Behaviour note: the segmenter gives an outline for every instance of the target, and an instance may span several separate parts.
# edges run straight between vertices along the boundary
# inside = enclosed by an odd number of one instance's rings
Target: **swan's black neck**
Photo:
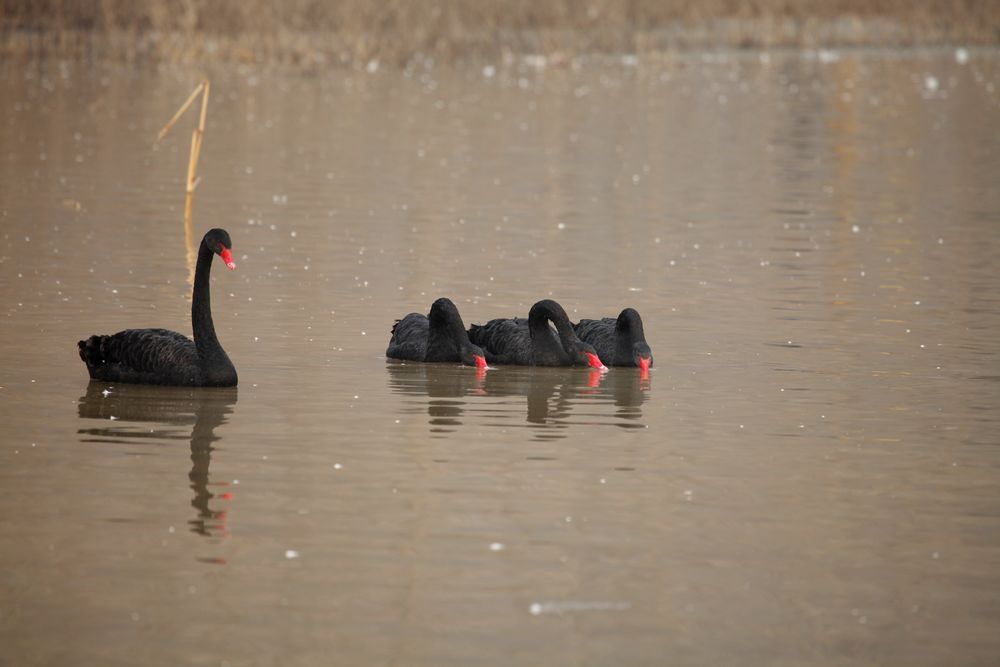
[[[425,359],[429,361],[435,361],[439,359],[451,359],[458,355],[462,348],[471,345],[462,319],[453,303],[446,299],[439,299],[433,303],[428,316],[429,323],[428,342]]]
[[[642,320],[637,311],[631,308],[625,308],[618,317],[615,328],[616,340],[616,356],[621,359],[631,359],[632,355],[633,345],[638,342],[645,342]]]
[[[529,313],[529,331],[534,349],[538,352],[542,351],[555,353],[561,356],[567,356],[569,350],[580,342],[573,329],[565,310],[557,302],[550,300],[542,300],[533,305]],[[549,325],[549,321],[554,325],[561,345],[561,349],[547,349],[556,347]]]
[[[192,304],[192,323],[194,339],[199,356],[203,359],[209,358],[223,351],[215,332],[211,310],[210,287],[209,289],[211,265],[214,253],[206,244],[202,243],[199,250],[195,274]]]
[[[634,308],[627,308],[618,315],[618,322],[615,323],[615,335],[618,336],[618,340],[626,339],[630,349],[633,343],[646,342],[646,335],[642,329],[642,319]]]

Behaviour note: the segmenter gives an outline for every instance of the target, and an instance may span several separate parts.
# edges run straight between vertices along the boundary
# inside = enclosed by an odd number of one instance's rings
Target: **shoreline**
[[[283,28],[268,32],[223,33],[202,31],[156,30],[139,31],[125,28],[59,29],[17,28],[0,30],[0,57],[24,60],[55,58],[64,59],[185,64],[270,64],[306,67],[404,67],[413,62],[472,63],[508,63],[528,57],[541,57],[554,64],[582,57],[636,57],[657,59],[708,51],[829,50],[860,48],[891,49],[938,48],[995,48],[1000,45],[1000,2],[997,10],[988,12],[992,21],[961,20],[940,24],[923,20],[849,16],[820,19],[765,16],[756,18],[720,17],[696,21],[680,20],[648,28],[624,28],[615,31],[579,29],[575,27],[459,30],[432,37],[420,31],[344,32],[290,30]]]

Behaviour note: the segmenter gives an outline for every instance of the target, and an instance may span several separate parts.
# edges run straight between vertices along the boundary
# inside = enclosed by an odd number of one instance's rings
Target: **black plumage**
[[[216,337],[211,311],[209,282],[212,259],[215,254],[219,254],[231,270],[235,268],[230,251],[231,243],[228,233],[221,229],[213,229],[206,233],[200,245],[195,274],[192,304],[192,321],[194,341],[177,332],[164,329],[129,329],[110,335],[95,335],[78,342],[79,353],[92,379],[110,382],[189,386],[236,386],[238,378],[235,368]]]
[[[608,366],[635,366],[647,371],[653,362],[651,350],[645,339],[642,320],[638,312],[631,308],[625,308],[617,318],[603,318],[599,320],[583,319],[573,327],[580,339],[593,345],[602,362]]]
[[[446,298],[439,298],[432,304],[429,314],[411,313],[396,321],[391,332],[391,337],[386,353],[387,357],[407,360],[433,362],[460,362],[468,366],[486,367],[486,359],[482,349],[471,343],[458,310],[452,301]]]
[[[519,365],[552,366],[588,365],[598,368],[603,368],[594,348],[577,337],[563,308],[555,301],[547,299],[535,303],[530,310],[528,318],[494,319],[483,325],[473,325],[469,331],[470,340],[485,350],[489,363]]]

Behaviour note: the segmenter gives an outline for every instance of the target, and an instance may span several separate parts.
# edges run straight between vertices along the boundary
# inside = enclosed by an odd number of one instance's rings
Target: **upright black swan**
[[[617,319],[605,318],[598,320],[584,319],[574,326],[576,334],[584,341],[594,346],[602,362],[609,366],[638,366],[645,375],[653,362],[651,350],[645,339],[641,317],[635,309],[627,308],[622,310]]]
[[[432,304],[429,314],[411,313],[396,321],[391,332],[391,337],[386,353],[387,357],[407,360],[431,362],[459,362],[482,369],[487,367],[487,362],[482,349],[471,343],[458,310],[452,301],[446,298],[439,298]]]
[[[535,303],[530,310],[528,318],[494,319],[483,325],[473,325],[469,331],[470,340],[484,349],[488,363],[520,365],[553,366],[588,365],[595,368],[605,369],[593,347],[578,338],[563,308],[555,301],[546,299]],[[555,333],[550,326],[549,321],[555,326]]]
[[[215,254],[220,255],[228,268],[235,269],[230,249],[231,243],[229,234],[223,229],[212,229],[205,234],[200,246],[195,273],[192,306],[193,341],[182,334],[164,329],[129,329],[110,335],[94,335],[85,341],[78,341],[79,353],[92,379],[110,382],[187,386],[237,386],[237,372],[216,336],[211,312],[209,282],[212,259]]]

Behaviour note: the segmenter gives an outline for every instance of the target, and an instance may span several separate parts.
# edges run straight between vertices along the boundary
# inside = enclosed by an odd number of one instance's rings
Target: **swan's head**
[[[647,373],[649,369],[653,364],[653,357],[650,349],[647,343],[643,342],[636,342],[632,348],[632,360],[634,365],[640,368],[643,373]]]
[[[221,257],[227,267],[231,270],[236,268],[231,252],[232,244],[229,234],[223,229],[219,228],[215,228],[208,231],[204,237],[202,243],[210,250]]]
[[[486,369],[488,367],[484,352],[480,347],[470,343],[468,346],[464,346],[460,351],[460,357],[462,364],[469,366],[474,366],[480,369]]]
[[[588,366],[600,370],[608,370],[602,362],[593,346],[587,343],[580,341],[576,341],[572,346],[569,352],[572,358],[574,365]]]

